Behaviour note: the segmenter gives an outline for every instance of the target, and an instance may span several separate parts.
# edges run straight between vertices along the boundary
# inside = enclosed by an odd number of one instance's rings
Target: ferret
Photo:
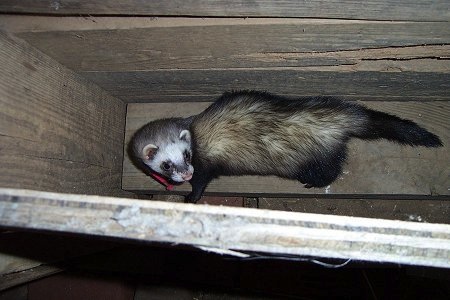
[[[215,178],[224,175],[228,176],[251,175],[274,175],[284,178],[297,180],[307,188],[328,186],[337,178],[347,157],[347,145],[350,138],[369,140],[385,139],[405,145],[415,146],[436,147],[443,146],[439,137],[411,121],[386,113],[370,109],[356,103],[329,96],[289,98],[264,92],[252,91],[237,91],[225,93],[201,113],[187,118],[169,118],[152,121],[141,128],[134,134],[129,145],[129,152],[132,159],[137,165],[148,168],[173,182],[182,182],[189,181],[193,191],[186,196],[186,201],[194,203],[199,200],[208,184]]]

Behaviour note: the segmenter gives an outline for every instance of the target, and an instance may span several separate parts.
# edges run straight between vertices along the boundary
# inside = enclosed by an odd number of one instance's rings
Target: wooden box
[[[0,2],[0,125],[0,226],[6,229],[77,233],[127,239],[186,244],[227,254],[246,256],[255,251],[271,253],[450,267],[450,64],[449,1],[370,1],[371,5],[349,1],[231,1],[227,3],[220,1],[10,1]],[[217,179],[206,189],[209,196],[232,197],[239,208],[161,202],[136,198],[181,201],[190,188],[187,184],[170,193],[131,164],[124,150],[131,135],[136,129],[154,118],[191,115],[199,112],[224,91],[239,89],[264,90],[285,95],[330,95],[343,97],[414,121],[440,136],[445,146],[434,149],[405,147],[382,141],[373,142],[351,141],[348,161],[340,178],[330,186],[320,189],[305,189],[297,182],[268,177],[230,177]],[[0,270],[4,274],[18,270],[5,267]],[[224,204],[223,198],[206,198]]]

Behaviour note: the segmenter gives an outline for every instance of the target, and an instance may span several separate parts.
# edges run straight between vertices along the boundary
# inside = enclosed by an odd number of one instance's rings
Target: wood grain
[[[49,265],[44,265],[42,264],[30,269],[24,270],[20,272],[1,275],[0,287],[0,291],[6,290],[16,286],[30,282],[34,280],[40,279],[58,273],[65,271],[61,267]],[[10,299],[16,299],[15,297]]]
[[[175,102],[183,102],[212,101],[225,91],[230,90],[251,89],[268,91],[289,96],[304,95],[328,95],[339,96],[354,100],[395,101],[450,101],[450,73],[412,72],[381,72],[371,71],[351,72],[329,71],[314,71],[290,69],[236,69],[206,70],[169,70],[138,72],[84,72],[82,75],[107,90],[113,95],[129,103],[136,102]]]
[[[109,29],[110,25],[94,30],[66,30],[58,31],[58,25],[47,31],[16,33],[20,37],[66,66],[77,71],[110,71],[118,72],[169,69],[191,69],[273,67],[319,67],[347,65],[355,65],[366,59],[431,59],[448,58],[450,54],[450,32],[444,24],[433,22],[400,22],[336,21],[308,20],[283,24],[271,23],[270,19],[265,22],[244,24],[231,24],[196,26],[153,27],[124,29]],[[395,48],[416,46],[436,45],[423,53],[423,49],[404,49],[397,54]]]
[[[350,143],[349,158],[341,176],[329,188],[305,189],[298,182],[274,177],[256,177],[252,176],[236,177],[222,177],[212,182],[205,192],[211,194],[255,196],[268,195],[277,196],[292,196],[304,194],[327,194],[340,195],[344,194],[379,195],[387,194],[426,195],[450,195],[450,152],[447,147],[450,143],[450,101],[421,103],[417,102],[365,102],[366,105],[376,109],[392,113],[404,118],[408,118],[415,121],[429,130],[440,136],[445,146],[437,149],[429,149],[421,147],[416,148],[397,145],[386,141],[366,142],[355,140]],[[130,137],[139,127],[154,119],[173,116],[187,116],[195,114],[207,107],[209,103],[168,103],[140,104],[128,104],[126,132],[125,140],[127,144]],[[123,189],[146,193],[164,193],[163,187],[137,169],[126,156],[124,162],[122,185]],[[175,188],[175,193],[186,193],[191,190],[189,183]]]
[[[2,26],[14,32],[61,63],[78,72],[125,102],[151,102],[206,101],[228,89],[261,89],[284,94],[323,95],[338,95],[353,99],[411,101],[424,100],[449,100],[450,78],[450,33],[444,24],[433,22],[394,22],[372,21],[264,19],[237,20],[233,19],[184,19],[132,20],[125,24],[123,18],[97,18],[82,20],[72,18],[59,25],[54,18],[28,18],[24,16],[3,20]]]
[[[258,208],[288,211],[301,212],[329,215],[341,215],[357,217],[389,219],[395,220],[434,223],[450,223],[450,201],[445,199],[418,199],[413,200],[405,199],[352,199],[348,198],[342,199],[337,199],[326,197],[292,198],[267,198],[263,197],[258,199]]]
[[[256,209],[161,202],[92,196],[49,193],[26,190],[0,189],[0,225],[4,226],[57,232],[74,233],[143,241],[163,242],[167,245],[190,245],[208,251],[220,252],[241,257],[249,257],[245,252],[258,252],[381,262],[442,267],[450,267],[450,225],[418,223],[375,219],[369,219],[339,216],[327,216]]]
[[[0,32],[0,63],[2,67],[0,73],[0,101],[2,107],[0,113],[1,142],[0,163],[0,186],[7,187],[34,188],[50,191],[58,191],[112,195],[124,195],[120,189],[121,165],[123,154],[123,134],[126,108],[124,103],[93,84],[88,82],[22,41]]]
[[[0,4],[0,11],[2,12],[74,15],[84,14],[89,15],[153,15],[162,16],[166,15],[197,16],[222,16],[263,17],[263,16],[284,17],[329,18],[392,20],[449,21],[449,7],[448,1],[440,0],[409,1],[405,0],[396,1],[392,0],[377,0],[358,2],[347,0],[342,1],[336,0],[316,0],[299,2],[295,0],[279,1],[258,0],[254,1],[237,0],[229,1],[207,1],[203,0],[185,1],[181,0],[163,1],[149,1],[127,0],[123,1],[105,0],[96,0],[92,1],[80,0],[50,1],[44,0],[3,0]]]

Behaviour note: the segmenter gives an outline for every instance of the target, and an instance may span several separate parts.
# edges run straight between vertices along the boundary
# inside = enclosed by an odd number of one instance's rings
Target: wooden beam
[[[303,69],[290,69],[251,68],[244,69],[165,70],[153,71],[109,72],[83,72],[82,75],[107,90],[113,95],[129,103],[138,102],[144,103],[153,102],[172,102],[172,107],[178,102],[212,101],[225,91],[244,89],[264,90],[288,96],[329,95],[344,97],[353,100],[382,101],[450,101],[450,73],[426,72],[332,71],[311,71]]]
[[[448,58],[450,54],[450,34],[445,24],[438,22],[401,22],[324,20],[296,20],[280,23],[271,19],[265,19],[258,22],[240,22],[218,23],[202,21],[182,23],[175,26],[160,26],[158,22],[148,21],[144,28],[139,28],[142,24],[138,23],[136,28],[115,29],[115,23],[93,26],[89,29],[77,30],[59,30],[59,25],[39,31],[17,32],[17,35],[66,66],[75,71],[116,72],[184,69],[298,67],[323,67],[354,66],[362,62],[382,60],[403,60]],[[422,47],[429,44],[431,48]]]
[[[302,194],[322,194],[343,195],[353,194],[368,195],[398,194],[411,195],[449,195],[448,185],[450,176],[450,154],[447,147],[432,149],[421,147],[408,147],[385,141],[369,142],[354,140],[350,143],[349,160],[337,181],[327,188],[305,189],[299,182],[272,177],[258,177],[254,176],[236,177],[222,177],[212,181],[205,193],[227,195],[262,196],[283,196],[295,197]],[[363,102],[369,107],[395,114],[401,117],[413,120],[440,136],[445,146],[450,144],[450,102]],[[152,120],[165,117],[194,115],[206,108],[210,103],[166,103],[128,104],[127,123],[125,140],[127,144],[133,133],[143,125]],[[122,184],[123,189],[144,193],[165,193],[164,188],[135,167],[125,155]],[[175,187],[175,193],[187,194],[190,189],[190,184]]]
[[[78,15],[82,14],[89,15],[153,15],[160,16],[164,15],[199,16],[217,16],[262,17],[266,16],[281,17],[330,18],[393,20],[447,21],[449,17],[449,1],[441,0],[408,1],[404,0],[378,0],[367,2],[358,2],[347,0],[342,1],[336,0],[316,0],[300,2],[295,0],[285,1],[266,1],[262,0],[250,1],[241,0],[225,1],[207,1],[203,0],[185,1],[181,0],[165,1],[148,1],[128,0],[119,2],[112,0],[96,0],[92,1],[80,0],[50,1],[44,0],[3,0],[0,5],[0,12],[44,14]]]
[[[416,200],[401,198],[389,197],[389,199],[371,198],[373,199],[345,198],[338,199],[329,197],[319,196],[317,197],[289,198],[258,198],[257,207],[263,209],[267,209],[298,212],[305,212],[318,214],[351,216],[356,217],[373,218],[420,222],[431,223],[450,223],[450,202],[448,199],[436,197],[438,199],[422,198],[415,196],[411,196]]]
[[[245,257],[249,255],[241,252],[263,252],[281,255],[285,254],[358,260],[441,267],[450,267],[450,225],[440,224],[432,224],[335,216],[328,216],[252,209],[136,200],[93,196],[50,193],[27,190],[0,189],[0,225],[10,227],[58,232],[66,232],[137,240],[191,245],[212,251],[233,254]]]
[[[445,22],[404,22],[282,19],[266,18],[261,19],[133,18],[128,19],[107,17],[81,18],[0,16],[0,26],[16,34],[69,68],[78,72],[125,102],[210,101],[211,97],[230,89],[260,89],[290,95],[339,95],[354,99],[411,101],[426,100],[449,100],[450,64],[450,35]]]
[[[124,195],[120,188],[122,159],[123,155],[123,135],[126,108],[124,103],[81,77],[21,40],[0,31],[0,95],[1,111],[0,126],[1,130],[0,141],[2,148],[0,152],[0,186],[5,187],[32,188],[50,191],[112,195]]]
[[[65,270],[61,267],[49,265],[44,265],[42,264],[32,268],[20,271],[20,272],[5,274],[0,275],[0,291],[2,291],[10,288],[16,286],[27,283],[31,281],[43,278],[63,271]]]

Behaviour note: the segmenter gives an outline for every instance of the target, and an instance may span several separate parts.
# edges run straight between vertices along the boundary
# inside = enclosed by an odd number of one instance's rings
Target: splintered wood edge
[[[97,196],[52,193],[19,189],[0,189],[0,226],[83,234],[147,241],[190,245],[205,250],[229,254],[236,254],[256,251],[270,253],[369,261],[440,267],[450,267],[450,225],[415,223],[410,222],[340,216],[334,216],[253,209],[137,200]]]

